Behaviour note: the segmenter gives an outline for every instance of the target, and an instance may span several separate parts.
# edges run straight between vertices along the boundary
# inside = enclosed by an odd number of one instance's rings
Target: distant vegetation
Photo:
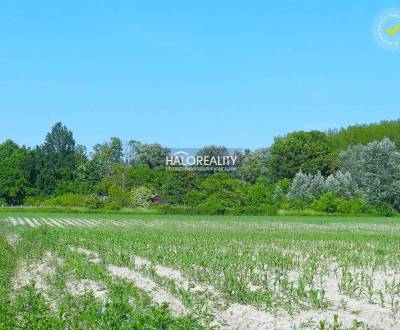
[[[247,150],[237,155],[239,164],[234,172],[216,172],[212,170],[204,172],[186,171],[170,171],[165,168],[165,159],[170,153],[170,149],[159,144],[146,144],[132,140],[125,144],[117,137],[95,145],[89,154],[83,146],[77,144],[71,131],[61,123],[54,125],[42,144],[33,148],[19,146],[9,139],[0,145],[0,205],[19,205],[51,207],[61,206],[108,210],[119,210],[123,208],[155,208],[164,213],[225,214],[327,213],[392,215],[400,210],[400,121],[386,121],[378,124],[352,126],[345,129],[328,131],[294,132],[282,137],[277,137],[271,146],[252,151]],[[227,148],[220,146],[207,146],[198,152],[202,155],[221,155],[227,153]],[[166,201],[167,205],[155,206],[152,199],[157,195]]]
[[[377,123],[366,125],[356,125],[338,130],[330,130],[327,134],[329,140],[334,148],[338,150],[344,150],[349,147],[356,144],[366,144],[375,141],[379,141],[385,138],[389,138],[400,149],[400,119],[395,121],[384,121]]]

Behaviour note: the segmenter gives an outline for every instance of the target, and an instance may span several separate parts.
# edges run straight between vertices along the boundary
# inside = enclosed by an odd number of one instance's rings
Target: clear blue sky
[[[105,1],[101,0],[37,1],[1,0],[0,5],[0,140],[10,138],[18,143],[32,146],[42,142],[46,133],[55,122],[62,121],[73,131],[77,141],[89,147],[112,136],[149,142],[157,142],[170,147],[196,147],[209,144],[221,144],[230,147],[256,147],[269,145],[276,135],[295,130],[324,129],[400,117],[400,52],[393,53],[380,48],[374,40],[372,30],[374,17],[383,10],[400,4],[396,1],[320,1],[227,1],[223,0],[181,1]]]

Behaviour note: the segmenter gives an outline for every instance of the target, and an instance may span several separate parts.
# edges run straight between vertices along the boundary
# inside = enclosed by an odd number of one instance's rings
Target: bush
[[[278,207],[275,205],[263,205],[258,207],[254,206],[250,206],[238,207],[231,209],[226,209],[225,214],[234,215],[277,215],[278,211]]]
[[[113,201],[109,203],[104,206],[103,209],[107,211],[107,210],[110,211],[117,211],[121,210],[122,207],[117,202],[113,202]]]
[[[346,200],[340,200],[338,210],[338,212],[348,214],[374,214],[377,212],[376,211],[375,207],[363,201],[362,199],[358,198],[352,198],[354,199]]]
[[[330,192],[321,196],[321,198],[313,202],[312,207],[313,209],[317,211],[321,211],[329,213],[335,213],[338,211],[340,203],[340,199],[338,199],[335,193]]]
[[[219,204],[225,208],[234,208],[234,207],[246,205],[247,199],[247,185],[225,173],[218,173],[209,176],[199,185],[199,189],[188,193],[185,197],[185,203],[190,206],[211,205],[217,205]]]
[[[377,215],[385,217],[391,217],[395,215],[396,213],[392,207],[388,204],[385,204],[376,206],[375,207]]]
[[[98,209],[103,207],[104,206],[104,202],[94,195],[88,195],[90,196],[86,196],[84,204],[84,206],[90,209]]]
[[[113,187],[109,189],[109,193],[108,197],[104,199],[104,203],[107,205],[118,205],[121,207],[119,208],[131,206],[131,193],[128,191],[122,190],[116,187]]]
[[[284,202],[286,203],[282,203],[282,208],[286,208],[296,210],[305,210],[308,204],[307,203],[303,201],[298,199],[293,199],[295,200],[289,200]]]
[[[83,195],[73,194],[64,194],[66,195],[57,196],[50,199],[42,203],[43,206],[55,207],[59,206],[66,207],[83,207],[85,203],[85,198]]]
[[[131,206],[133,207],[148,208],[151,204],[151,198],[153,194],[152,193],[148,188],[144,187],[140,187],[133,189],[131,192]]]
[[[214,215],[221,215],[225,213],[226,208],[223,204],[209,201],[206,202],[194,208],[195,212],[195,213],[199,214]]]
[[[162,214],[174,214],[172,215],[181,214],[190,214],[189,210],[190,209],[184,206],[174,205],[159,205],[155,208]]]
[[[40,206],[48,199],[44,196],[38,195],[40,196],[31,196],[26,198],[24,202],[24,205],[27,206]]]

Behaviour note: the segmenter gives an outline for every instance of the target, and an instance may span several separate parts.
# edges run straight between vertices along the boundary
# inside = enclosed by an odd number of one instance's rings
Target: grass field
[[[395,218],[286,217],[231,217],[81,214],[25,212],[0,213],[0,329],[11,329],[281,329],[400,329],[400,220]]]

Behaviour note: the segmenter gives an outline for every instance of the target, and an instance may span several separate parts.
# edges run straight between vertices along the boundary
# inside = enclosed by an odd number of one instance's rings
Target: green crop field
[[[290,329],[399,329],[400,289],[400,220],[396,218],[282,217],[237,217],[74,214],[26,212],[4,213],[0,214],[0,329]]]

